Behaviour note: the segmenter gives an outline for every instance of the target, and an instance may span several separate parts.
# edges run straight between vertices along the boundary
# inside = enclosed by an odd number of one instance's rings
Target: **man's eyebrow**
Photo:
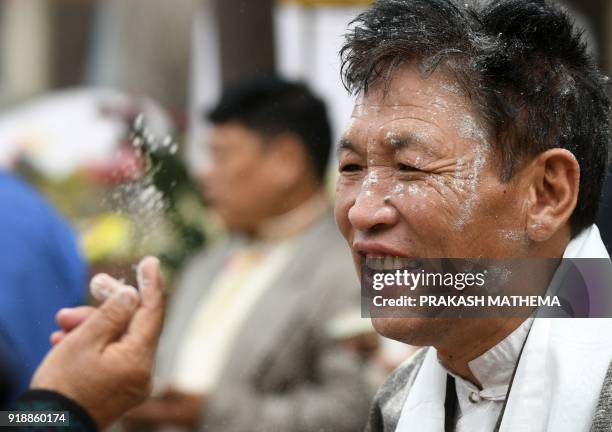
[[[400,134],[390,134],[385,138],[385,142],[391,146],[397,151],[402,150],[410,146],[417,145],[421,145],[422,146],[427,144],[422,138],[410,133],[404,133]]]
[[[409,146],[414,143],[414,140],[409,136],[394,136],[386,139],[385,141],[390,145],[397,151],[399,151]]]

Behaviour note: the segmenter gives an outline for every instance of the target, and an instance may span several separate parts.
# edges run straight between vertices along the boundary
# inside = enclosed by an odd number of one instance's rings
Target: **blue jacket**
[[[75,235],[69,226],[43,198],[25,183],[13,175],[0,171],[0,333],[3,363],[16,365],[10,375],[12,383],[11,393],[13,397],[27,389],[32,375],[50,347],[49,336],[57,327],[54,316],[60,308],[75,306],[84,303],[86,290],[86,266],[79,253]]]

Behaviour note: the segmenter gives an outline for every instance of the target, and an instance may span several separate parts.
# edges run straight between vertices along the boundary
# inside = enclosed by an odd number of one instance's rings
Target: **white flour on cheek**
[[[527,242],[528,240],[524,231],[516,229],[498,229],[498,235],[501,240],[511,241],[516,242]]]
[[[419,209],[424,210],[426,206],[427,195],[425,190],[422,186],[415,184],[410,184],[408,187],[408,192],[409,198],[414,206],[418,206]]]
[[[498,234],[500,238],[500,239],[504,240],[517,241],[521,239],[522,235],[521,231],[515,230],[498,230]]]
[[[405,185],[401,183],[396,183],[394,187],[393,186],[392,194],[397,197],[400,198],[404,198],[405,196]]]
[[[457,219],[453,224],[456,231],[462,231],[466,225],[473,219],[473,212],[479,197],[479,193],[478,186],[482,170],[486,162],[486,158],[488,150],[488,145],[485,132],[476,122],[472,116],[467,115],[461,119],[458,129],[461,137],[475,141],[473,148],[474,155],[472,160],[466,164],[463,159],[459,159],[457,163],[457,167],[455,175],[456,179],[455,184],[468,195],[461,206],[459,215]]]

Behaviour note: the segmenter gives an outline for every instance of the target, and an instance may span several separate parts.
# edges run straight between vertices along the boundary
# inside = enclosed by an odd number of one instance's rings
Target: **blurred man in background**
[[[30,187],[13,175],[0,171],[0,200],[3,204],[0,213],[0,238],[2,242],[0,253],[0,348],[0,365],[11,366],[8,373],[4,368],[4,399],[9,401],[29,387],[32,374],[49,349],[49,336],[57,327],[53,318],[59,309],[84,303],[86,284],[86,266],[79,253],[74,233],[57,212]]]
[[[323,182],[331,146],[331,133],[324,104],[303,85],[274,78],[264,78],[244,82],[228,89],[208,116],[213,125],[211,147],[212,163],[203,175],[203,187],[208,202],[232,234],[228,240],[196,257],[187,268],[170,307],[159,355],[158,376],[166,389],[157,397],[128,414],[125,424],[149,430],[155,425],[172,425],[190,429],[231,432],[250,431],[355,431],[363,428],[371,394],[365,382],[362,362],[335,338],[331,326],[333,319],[343,311],[359,305],[355,290],[357,284],[350,258],[339,237],[325,193]]]

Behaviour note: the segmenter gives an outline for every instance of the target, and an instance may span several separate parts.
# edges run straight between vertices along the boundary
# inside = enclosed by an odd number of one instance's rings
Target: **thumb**
[[[156,257],[146,257],[140,263],[138,267],[138,279],[140,291],[141,305],[136,312],[130,324],[127,338],[132,338],[133,343],[147,348],[151,351],[155,351],[162,327],[164,312],[164,304],[163,283],[160,271],[160,264]]]
[[[139,297],[137,292],[133,287],[125,286],[115,292],[80,326],[70,334],[74,334],[74,339],[78,339],[88,344],[94,343],[101,347],[105,347],[109,343],[118,339],[123,335],[139,303]]]

